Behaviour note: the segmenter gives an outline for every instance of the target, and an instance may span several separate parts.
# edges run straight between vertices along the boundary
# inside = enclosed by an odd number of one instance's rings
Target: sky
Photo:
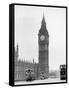
[[[38,44],[38,33],[40,29],[41,25],[41,22],[43,17],[43,13],[44,13],[46,24],[47,29],[49,33],[49,66],[51,70],[55,69],[53,70],[59,69],[59,65],[62,64],[66,64],[66,9],[64,8],[47,7],[43,7],[29,6],[22,6],[16,5],[15,8],[15,48],[18,42],[19,48],[19,58],[24,60],[27,61],[33,62],[33,57],[35,62],[38,62],[38,55],[39,57],[38,49],[39,45]]]

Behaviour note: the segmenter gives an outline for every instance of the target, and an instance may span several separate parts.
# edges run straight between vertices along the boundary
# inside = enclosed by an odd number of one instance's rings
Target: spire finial
[[[44,17],[44,10],[43,12],[43,19]]]

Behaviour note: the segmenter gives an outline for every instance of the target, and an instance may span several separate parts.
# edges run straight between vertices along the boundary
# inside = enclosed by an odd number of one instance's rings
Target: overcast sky
[[[66,64],[66,9],[64,8],[47,7],[43,7],[27,6],[22,6],[16,5],[15,8],[15,48],[18,42],[19,48],[19,58],[27,60],[32,62],[32,61],[34,57],[35,62],[38,62],[38,33],[41,26],[41,22],[43,17],[43,11],[44,13],[46,24],[47,29],[49,33],[49,63],[50,69],[58,69],[60,64]]]

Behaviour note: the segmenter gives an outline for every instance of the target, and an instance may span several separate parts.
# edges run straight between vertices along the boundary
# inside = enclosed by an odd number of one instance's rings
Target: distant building
[[[60,71],[59,70],[55,70],[53,71],[49,71],[49,78],[59,78],[60,76]]]
[[[15,64],[14,62],[15,66],[14,64],[15,68],[14,72],[15,74],[15,78],[14,76],[15,81],[19,81],[27,79],[26,78],[26,70],[29,69],[33,70],[35,73],[35,78],[37,78],[37,65],[34,61],[34,60],[33,58],[33,63],[31,62],[26,61],[19,59],[18,55],[19,56],[18,52],[19,54],[19,51],[18,44],[15,51]]]
[[[42,24],[41,22],[41,27],[38,34],[38,39],[39,53],[38,63],[35,63],[33,58],[33,63],[19,59],[19,49],[18,44],[15,50],[15,66],[14,64],[15,68],[15,72],[14,70],[15,74],[15,78],[14,76],[15,81],[24,80],[26,79],[26,75],[25,74],[27,69],[32,69],[33,70],[35,74],[35,78],[38,79],[40,79],[40,75],[43,74],[44,78],[48,78],[49,76],[49,49],[48,51],[49,47],[49,36],[46,26],[45,18],[43,14]]]

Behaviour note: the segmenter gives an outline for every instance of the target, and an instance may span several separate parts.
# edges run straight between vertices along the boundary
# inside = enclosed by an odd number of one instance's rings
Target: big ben
[[[49,35],[48,31],[46,27],[46,24],[44,14],[43,16],[41,24],[41,27],[38,34],[38,40],[39,52],[38,50],[39,54],[39,58],[38,56],[39,64],[39,78],[41,74],[43,74],[45,79],[47,79],[49,75]]]

